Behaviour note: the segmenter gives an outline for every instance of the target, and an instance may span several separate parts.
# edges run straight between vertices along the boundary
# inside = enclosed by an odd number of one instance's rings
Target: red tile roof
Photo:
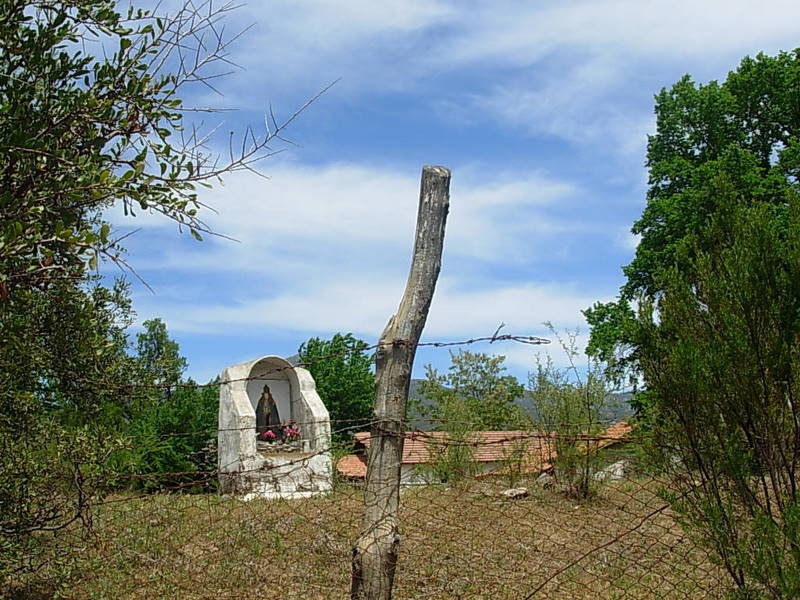
[[[547,439],[537,432],[523,431],[470,431],[462,443],[473,448],[473,459],[479,462],[495,462],[506,458],[510,452],[519,446],[524,445],[532,452],[542,449],[542,445],[547,446]],[[448,434],[444,432],[415,432],[405,432],[402,464],[418,464],[430,462],[432,456],[436,455],[437,451],[444,448],[448,443]],[[368,431],[355,434],[356,441],[368,448],[371,440],[371,435]]]
[[[608,427],[602,435],[599,444],[600,448],[622,441],[632,432],[633,426],[626,421],[621,421],[609,427]]]
[[[473,448],[474,461],[486,463],[499,462],[510,457],[519,448],[523,448],[527,455],[525,471],[536,472],[546,471],[552,468],[551,463],[555,455],[549,435],[531,431],[476,431],[468,433],[466,439],[462,443]],[[402,464],[418,464],[430,462],[431,458],[448,443],[448,434],[444,432],[415,432],[405,432]],[[623,441],[632,430],[632,426],[624,420],[611,426],[596,438],[595,450]],[[366,476],[366,462],[363,454],[345,456],[337,462],[337,469],[343,476],[360,478]],[[356,441],[368,449],[371,439],[371,433],[367,432],[360,432],[355,434]]]
[[[365,478],[367,473],[367,466],[364,454],[360,454],[358,455],[347,455],[339,459],[336,464],[336,469],[342,476],[350,478]]]

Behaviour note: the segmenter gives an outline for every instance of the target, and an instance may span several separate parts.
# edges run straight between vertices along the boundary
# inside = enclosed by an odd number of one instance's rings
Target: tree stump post
[[[398,523],[399,495],[404,424],[411,372],[417,346],[425,323],[440,269],[446,219],[449,207],[450,170],[439,166],[424,166],[422,172],[420,197],[413,259],[406,288],[397,312],[389,321],[382,334],[376,356],[376,391],[373,423],[368,454],[363,530],[353,549],[351,592],[351,600],[390,600],[399,546]]]

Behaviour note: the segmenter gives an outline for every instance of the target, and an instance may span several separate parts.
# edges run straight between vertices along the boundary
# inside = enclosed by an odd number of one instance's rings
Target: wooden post
[[[439,166],[424,166],[422,172],[420,196],[414,252],[407,285],[397,312],[389,321],[382,335],[376,357],[376,392],[373,423],[368,454],[368,465],[365,496],[365,511],[362,532],[353,549],[351,596],[352,600],[390,600],[399,546],[398,523],[399,493],[404,424],[411,371],[416,350],[427,316],[440,269],[446,219],[449,206],[450,170]]]

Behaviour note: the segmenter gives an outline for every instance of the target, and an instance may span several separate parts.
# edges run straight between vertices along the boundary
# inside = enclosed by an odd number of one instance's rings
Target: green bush
[[[351,333],[345,334],[337,333],[329,341],[314,337],[302,344],[298,351],[299,359],[315,380],[317,392],[329,412],[334,446],[350,445],[353,432],[368,430],[372,414],[375,390],[374,375],[372,369],[374,357],[365,350],[368,346],[365,341],[355,338]]]
[[[593,476],[597,469],[599,458],[595,445],[587,439],[602,433],[609,423],[603,421],[603,413],[609,401],[611,390],[606,369],[598,361],[590,359],[585,375],[581,375],[576,364],[578,353],[576,346],[576,334],[569,334],[565,339],[557,333],[550,323],[546,323],[552,333],[558,340],[569,362],[569,368],[557,368],[549,356],[545,359],[537,358],[536,370],[529,375],[529,392],[534,402],[536,429],[551,436],[551,446],[557,455],[553,461],[555,477],[567,495],[574,498],[585,499],[593,494],[596,482]]]
[[[643,302],[638,332],[644,376],[651,393],[652,451],[662,470],[671,476],[672,485],[668,496],[689,527],[707,543],[730,574],[741,598],[800,598],[800,540],[797,473],[800,466],[800,266],[800,202],[792,196],[785,206],[751,205],[739,199],[723,181],[718,181],[718,210],[702,233],[704,249],[693,243],[686,250],[691,270],[670,269],[661,274],[664,292],[657,305]]]

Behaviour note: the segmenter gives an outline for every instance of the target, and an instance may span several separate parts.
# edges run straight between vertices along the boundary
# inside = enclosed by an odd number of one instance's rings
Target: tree
[[[456,426],[456,421],[465,420],[462,424],[468,430],[498,430],[519,428],[525,421],[522,410],[513,402],[524,393],[524,388],[513,375],[503,375],[505,357],[501,355],[496,356],[460,350],[457,354],[450,352],[451,364],[446,374],[440,374],[430,365],[426,365],[426,380],[420,383],[418,390],[425,403],[417,401],[414,407],[421,417],[429,420],[436,427]]]
[[[147,382],[155,386],[163,386],[168,390],[179,382],[188,364],[185,357],[181,356],[178,343],[170,338],[165,324],[161,319],[157,318],[143,322],[145,332],[137,334],[136,356]]]
[[[800,462],[800,302],[800,201],[796,195],[789,195],[785,206],[747,201],[722,182],[715,200],[719,208],[696,240],[685,240],[686,248],[676,249],[690,269],[675,267],[663,272],[655,282],[662,291],[657,300],[644,304],[636,333],[643,373],[652,396],[651,419],[654,426],[651,453],[672,482],[670,499],[689,527],[703,538],[728,571],[741,598],[797,598],[800,594],[800,502],[796,477]]]
[[[249,128],[226,161],[204,151],[205,135],[184,123],[184,114],[192,108],[184,106],[180,94],[187,85],[202,83],[214,90],[210,82],[231,65],[226,57],[229,40],[222,38],[217,23],[230,6],[212,10],[210,3],[188,2],[171,17],[162,17],[131,7],[124,17],[118,12],[116,0],[10,0],[0,3],[0,224],[0,298],[20,288],[43,288],[56,279],[81,279],[102,255],[124,264],[119,244],[100,212],[112,204],[121,204],[126,212],[155,211],[173,219],[199,239],[207,229],[197,214],[202,205],[195,190],[235,170],[252,168],[253,163],[270,152],[269,143],[278,140],[282,126],[273,121],[260,138]]]
[[[0,585],[10,575],[38,568],[40,552],[52,541],[50,537],[75,522],[85,520],[92,503],[108,489],[114,472],[108,458],[122,446],[119,396],[127,390],[128,374],[132,365],[125,351],[124,329],[130,316],[125,286],[119,284],[111,290],[101,287],[81,291],[69,282],[58,281],[46,295],[37,290],[20,290],[1,302],[0,319],[0,433]],[[59,555],[66,561],[72,554],[66,546]]]
[[[333,428],[334,444],[348,442],[353,432],[367,430],[370,424],[375,388],[374,374],[372,370],[373,356],[366,352],[367,344],[350,333],[345,334],[337,333],[329,341],[315,337],[302,344],[298,350],[299,359],[315,380],[318,393],[329,412]]]
[[[202,386],[190,378],[179,383],[172,393],[159,402],[141,405],[126,429],[128,440],[125,450],[117,453],[119,471],[137,475],[131,481],[132,487],[148,490],[205,492],[216,489],[216,443],[219,394],[217,380]]]
[[[481,467],[474,458],[475,450],[474,439],[470,436],[475,430],[468,404],[458,397],[449,395],[440,398],[438,419],[440,423],[439,430],[446,433],[445,439],[431,439],[428,444],[430,453],[428,462],[417,466],[422,475],[428,480],[446,483],[464,482],[481,471]]]
[[[472,432],[482,430],[522,429],[529,421],[514,401],[523,394],[524,388],[512,375],[503,375],[505,357],[459,350],[458,354],[450,352],[451,364],[446,374],[440,374],[430,365],[426,365],[426,380],[422,381],[417,388],[418,398],[412,399],[410,410],[414,420],[426,420],[433,428],[446,433],[446,439],[439,444],[431,444],[432,454],[428,465],[421,467],[437,480],[445,482],[456,482],[465,480],[480,471],[479,466],[474,459],[474,441],[471,437]]]
[[[575,333],[570,333],[565,337],[559,334],[550,323],[545,324],[558,340],[569,362],[569,368],[557,368],[549,356],[545,359],[537,358],[536,370],[529,374],[528,394],[532,397],[537,431],[551,435],[551,448],[556,452],[553,459],[554,475],[568,497],[586,499],[594,493],[594,477],[599,459],[596,445],[591,442],[590,438],[601,434],[607,425],[603,414],[608,406],[612,388],[606,376],[606,370],[598,360],[590,360],[585,374],[581,374],[576,364],[578,353]]]
[[[189,490],[206,491],[214,486],[208,476],[215,468],[215,451],[218,403],[218,387],[215,382],[200,386],[190,378],[184,380],[183,375],[188,365],[187,360],[180,353],[179,344],[171,338],[164,322],[158,318],[144,321],[145,331],[138,334],[132,357],[133,388],[125,417],[119,428],[128,438],[126,450],[116,453],[115,463],[119,472],[136,474],[133,486],[149,490]]]
[[[195,190],[232,171],[252,168],[254,161],[270,153],[269,144],[279,139],[283,126],[273,120],[260,137],[248,128],[226,161],[204,151],[205,135],[183,121],[189,108],[180,99],[188,84],[206,84],[227,69],[227,41],[216,24],[229,8],[213,9],[210,3],[187,2],[168,18],[133,8],[121,15],[114,0],[10,0],[0,3],[0,339],[4,340],[0,352],[0,445],[3,451],[0,484],[0,570],[0,579],[11,569],[33,567],[32,551],[46,534],[83,518],[92,500],[106,488],[110,452],[121,444],[120,430],[131,420],[130,375],[135,369],[127,352],[123,323],[129,316],[129,303],[123,290],[98,287],[91,274],[101,256],[126,266],[119,241],[101,215],[110,205],[119,204],[125,212],[154,211],[171,218],[198,238],[208,230],[198,216],[202,205]],[[13,556],[25,558],[12,567]]]
[[[622,351],[628,364],[637,362],[636,345],[632,340],[633,314],[629,304],[640,297],[653,300],[663,291],[659,273],[674,266],[691,276],[693,250],[711,249],[702,234],[718,208],[719,197],[717,186],[724,180],[730,192],[748,203],[772,206],[778,215],[786,204],[787,194],[800,190],[800,114],[797,110],[797,99],[800,92],[800,53],[800,49],[772,57],[760,54],[754,58],[745,58],[723,83],[713,81],[705,85],[696,85],[687,74],[670,89],[663,89],[656,97],[657,132],[648,139],[647,164],[649,171],[649,187],[646,206],[640,219],[633,224],[632,232],[641,236],[634,260],[623,269],[627,279],[616,302],[596,304],[584,313],[592,329],[588,352],[608,362]],[[624,361],[612,361],[612,367],[624,365]],[[697,240],[687,246],[685,240]]]

